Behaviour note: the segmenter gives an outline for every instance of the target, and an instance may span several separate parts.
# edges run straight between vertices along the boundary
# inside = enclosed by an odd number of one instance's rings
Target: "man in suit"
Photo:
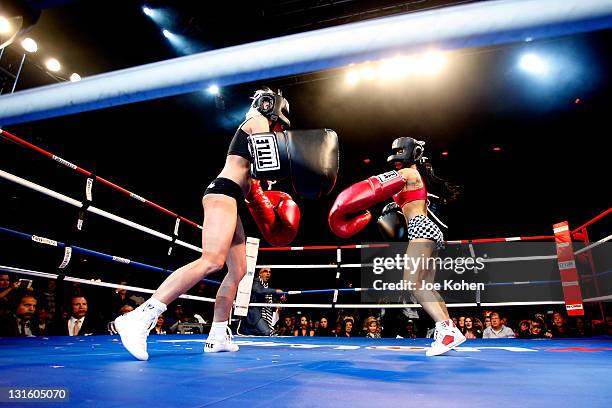
[[[248,310],[247,316],[242,318],[238,329],[238,333],[244,335],[251,335],[270,336],[273,331],[274,323],[273,318],[274,312],[272,307],[256,307],[250,306]],[[252,287],[250,299],[250,303],[272,303],[275,299],[278,300],[277,292],[282,292],[282,290],[269,288],[269,281],[271,277],[271,268],[261,268],[254,280]],[[284,295],[279,300],[285,301]]]
[[[38,335],[38,326],[34,319],[36,311],[37,299],[30,295],[25,295],[20,297],[18,304],[13,314],[4,316],[0,320],[0,336],[15,336],[30,337]]]
[[[54,331],[54,335],[71,336],[83,336],[101,334],[99,323],[93,318],[88,315],[88,305],[87,300],[82,294],[77,294],[72,297],[71,302],[71,312],[69,318],[59,321]]]

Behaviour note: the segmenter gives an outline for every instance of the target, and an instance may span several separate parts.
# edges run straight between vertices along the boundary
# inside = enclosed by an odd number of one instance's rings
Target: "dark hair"
[[[452,184],[445,180],[435,175],[433,167],[427,158],[424,157],[422,160],[417,163],[417,168],[428,190],[442,198],[444,204],[446,204],[457,200],[460,196],[462,192],[460,186]]]

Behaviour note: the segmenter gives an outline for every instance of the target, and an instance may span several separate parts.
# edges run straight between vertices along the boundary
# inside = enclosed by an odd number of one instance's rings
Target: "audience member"
[[[469,316],[465,318],[465,329],[464,334],[467,339],[474,339],[482,337],[482,325],[478,318],[473,318]],[[477,320],[479,324],[480,328],[476,325],[474,323],[475,320]]]
[[[50,334],[50,330],[52,327],[52,323],[53,317],[48,310],[46,305],[37,308],[37,315],[38,335],[42,336]]]
[[[0,317],[5,315],[9,315],[12,313],[12,309],[10,299],[10,294],[16,287],[15,285],[10,283],[10,276],[4,273],[0,273]]]
[[[42,292],[41,296],[41,300],[51,318],[54,318],[56,315],[57,293],[57,281],[49,278],[46,282],[46,289]]]
[[[585,319],[581,317],[577,317],[574,322],[575,326],[574,330],[574,334],[578,337],[591,337],[592,333],[590,326],[586,324]]]
[[[294,336],[314,336],[314,331],[311,329],[310,324],[310,320],[306,315],[302,315],[300,319],[300,323],[297,329],[294,330]]]
[[[365,337],[372,338],[381,338],[381,329],[379,321],[374,316],[370,316],[364,321],[363,326],[363,332],[365,333]]]
[[[34,318],[35,317],[37,302],[36,298],[30,295],[24,295],[19,300],[12,314],[0,317],[0,336],[13,336],[30,337],[38,335],[38,325]]]
[[[89,315],[88,303],[86,297],[82,295],[79,290],[79,294],[73,295],[71,299],[69,317],[64,319],[54,321],[52,332],[56,335],[69,336],[82,336],[93,335],[102,333],[100,324],[94,317]]]
[[[335,337],[336,335],[331,329],[329,326],[329,322],[327,318],[324,316],[319,319],[319,324],[316,330],[315,331],[315,336],[324,337]]]
[[[506,326],[502,324],[501,318],[497,312],[493,312],[490,314],[491,326],[486,328],[483,333],[483,339],[496,338],[514,338],[515,336],[513,330]]]
[[[459,330],[463,333],[464,333],[465,329],[465,316],[459,316],[457,320],[457,324],[456,325]]]
[[[397,334],[393,337],[408,338],[416,338],[417,336],[415,325],[413,320],[407,320],[402,326],[402,327]],[[386,332],[386,327],[385,330]]]
[[[293,336],[294,331],[294,327],[292,321],[292,317],[290,316],[285,316],[283,319],[279,320],[279,321],[276,326],[276,334],[279,336]]]
[[[133,304],[129,303],[125,303],[119,310],[117,316],[126,314],[134,310],[134,308]]]
[[[488,314],[484,316],[484,329],[485,329],[491,326],[491,321],[490,314]]]
[[[179,330],[179,324],[184,323],[198,323],[198,320],[194,317],[192,313],[188,312],[184,306],[178,303],[174,308],[174,315],[172,320],[169,324],[170,326],[168,330],[171,333],[177,333]]]
[[[534,320],[530,321],[530,338],[551,338],[552,334],[546,329],[545,323],[543,319],[539,317],[535,317]]]
[[[340,332],[337,337],[354,337],[353,327],[354,325],[354,319],[347,317],[342,321],[341,325]]]
[[[158,318],[155,326],[150,332],[150,334],[157,335],[166,335],[165,320],[163,313]]]
[[[560,312],[556,312],[553,314],[552,323],[553,323],[551,331],[554,338],[567,338],[575,336],[573,332],[568,325],[566,318],[564,314]]]
[[[30,283],[30,284],[23,288],[21,282],[17,281],[10,283],[10,275],[4,273],[0,275],[0,316],[5,315],[12,315],[14,312],[14,305],[26,295],[33,295],[33,289],[31,286],[32,281],[25,279],[21,281]]]
[[[515,337],[523,339],[530,338],[531,338],[530,325],[531,322],[528,320],[522,320],[519,324],[517,328],[517,330],[515,334]]]

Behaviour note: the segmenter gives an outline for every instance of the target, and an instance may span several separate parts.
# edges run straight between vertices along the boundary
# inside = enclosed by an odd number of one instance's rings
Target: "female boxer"
[[[217,293],[216,297],[212,327],[204,348],[204,352],[237,351],[239,347],[231,340],[231,332],[228,327],[228,319],[239,282],[246,272],[246,254],[245,235],[238,211],[250,189],[250,168],[251,156],[248,149],[247,135],[281,130],[291,124],[287,118],[289,107],[287,100],[266,87],[256,92],[250,109],[246,115],[246,119],[239,127],[230,144],[224,167],[218,176],[206,189],[202,202],[205,217],[202,232],[202,254],[200,258],[176,270],[163,282],[150,299],[133,311],[115,320],[115,329],[120,334],[123,345],[138,360],[148,360],[146,339],[150,329],[154,326],[158,316],[166,310],[166,306],[188,290],[204,277],[219,270],[227,263],[228,271]]]
[[[405,185],[402,190],[394,195],[393,199],[402,211],[407,223],[407,238],[409,242],[406,253],[410,259],[433,259],[444,244],[443,234],[437,225],[427,215],[427,189],[424,180],[428,180],[430,184],[443,182],[434,176],[431,166],[422,165],[423,143],[408,137],[401,137],[394,141],[392,147],[394,154],[388,157],[388,162],[393,163],[396,169],[405,181]],[[407,267],[404,271],[404,280],[416,283],[415,289],[412,293],[415,298],[436,323],[434,335],[434,341],[426,354],[430,356],[440,355],[459,345],[465,341],[465,337],[449,317],[445,302],[436,290],[423,288],[423,283],[433,283],[435,274],[435,263],[422,262],[416,267]],[[444,183],[449,195],[454,196],[458,193],[450,184]]]
[[[392,146],[394,153],[387,160],[394,164],[397,170],[372,177],[351,186],[339,194],[330,211],[328,219],[330,227],[335,234],[343,238],[351,237],[364,228],[371,219],[371,214],[367,209],[392,197],[397,204],[406,220],[408,245],[407,252],[409,259],[432,259],[443,244],[443,235],[439,228],[427,217],[427,196],[426,185],[418,168],[422,158],[424,143],[408,137],[395,139]],[[427,352],[428,356],[439,355],[462,343],[466,339],[449,318],[447,307],[437,291],[422,287],[423,282],[433,282],[435,271],[435,262],[419,262],[416,268],[406,264],[403,280],[416,283],[414,296],[436,323],[435,340]],[[457,192],[453,187],[434,176],[431,167],[422,166],[423,176],[432,183],[442,183],[451,197]],[[393,221],[387,230],[394,230],[401,223]]]

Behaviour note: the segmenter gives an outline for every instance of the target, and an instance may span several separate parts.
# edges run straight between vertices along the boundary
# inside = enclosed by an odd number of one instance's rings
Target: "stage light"
[[[388,80],[399,79],[403,78],[408,74],[409,70],[409,60],[405,57],[400,56],[381,61],[378,66],[378,76],[380,80]]]
[[[49,58],[45,63],[46,68],[50,71],[55,72],[59,71],[61,69],[61,65],[59,61],[58,60],[54,58]]]
[[[207,88],[208,93],[212,95],[218,95],[220,91],[219,87],[216,85],[212,85]]]
[[[144,6],[142,8],[143,13],[149,17],[151,17],[152,18],[154,14],[153,10],[151,8]]]
[[[359,70],[359,73],[360,79],[368,80],[372,80],[376,77],[376,73],[373,67],[369,65],[366,65]]]
[[[446,57],[442,53],[435,51],[431,51],[424,54],[417,55],[413,57],[412,62],[412,69],[411,71],[418,75],[426,75],[426,76],[439,74],[438,73],[442,70],[446,64]]]
[[[355,69],[350,69],[346,74],[345,79],[348,85],[354,85],[359,82],[359,72]]]
[[[0,16],[0,34],[7,34],[12,30],[11,25],[9,21],[6,17],[2,16]]]
[[[81,80],[81,76],[77,73],[72,73],[69,79],[70,79],[71,82],[76,82]]]
[[[538,56],[530,53],[531,54],[526,54],[521,57],[519,64],[520,68],[527,72],[535,74],[545,74],[548,70],[548,65],[545,60]]]
[[[428,68],[428,73],[433,74],[438,74],[445,66],[447,62],[446,56],[442,53],[437,51],[430,51],[425,54],[423,59],[424,61],[424,65]]]
[[[40,10],[36,10],[29,0],[2,0],[0,3],[0,9],[2,13],[0,16],[0,50],[6,47],[14,42],[16,38],[28,31],[38,20],[40,16]]]
[[[38,49],[37,42],[32,39],[28,37],[24,39],[23,39],[21,43],[22,48],[26,51],[30,53],[35,53]]]

